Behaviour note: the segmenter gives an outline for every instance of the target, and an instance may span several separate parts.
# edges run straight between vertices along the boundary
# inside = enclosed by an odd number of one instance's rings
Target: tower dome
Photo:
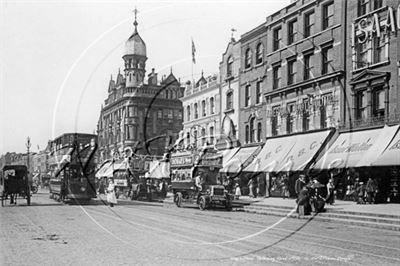
[[[136,18],[137,11],[135,8],[135,20],[133,24],[135,28],[133,33],[126,42],[125,44],[124,55],[137,55],[146,56],[146,46],[143,40],[140,36],[137,30],[137,26],[138,24]]]

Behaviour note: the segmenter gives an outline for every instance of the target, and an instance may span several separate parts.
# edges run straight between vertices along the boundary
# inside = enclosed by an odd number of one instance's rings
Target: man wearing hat
[[[306,184],[305,180],[305,176],[304,174],[300,174],[298,179],[296,180],[295,187],[295,191],[297,195],[299,195],[301,190],[302,190],[302,189]]]

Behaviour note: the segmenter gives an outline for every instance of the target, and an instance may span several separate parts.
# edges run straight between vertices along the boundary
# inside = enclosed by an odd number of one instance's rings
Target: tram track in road
[[[161,212],[166,215],[178,217],[182,219],[193,219],[193,223],[203,218],[207,221],[214,218],[213,223],[217,223],[223,225],[227,222],[235,222],[236,225],[240,223],[241,226],[248,227],[249,223],[253,226],[259,227],[257,228],[261,229],[267,226],[255,220],[238,218],[238,217],[233,218],[219,215],[215,215],[209,212],[202,212],[190,213],[193,215],[182,214],[178,214],[175,210],[173,214],[171,211],[163,210],[157,210],[158,214]],[[395,251],[400,251],[400,248],[396,248],[392,246],[386,246],[374,244],[369,242],[361,241],[357,241],[329,236],[322,235],[320,234],[325,232],[323,231],[316,234],[308,232],[309,233],[304,233],[299,231],[296,235],[302,235],[306,237],[323,238],[332,241],[336,241],[342,243],[344,242],[349,243],[356,245],[370,246],[372,248],[376,248],[389,249]],[[377,232],[379,237],[381,237],[383,232],[387,234],[391,233],[400,237],[400,233],[386,230],[378,229],[371,230],[361,226],[355,226],[353,225],[348,227],[359,229],[364,231],[368,231],[368,233]],[[337,224],[333,224],[325,222],[318,224],[327,225],[332,225],[331,229],[332,228],[343,229]],[[291,223],[296,223],[296,225],[303,220],[289,219],[287,221]],[[280,228],[278,226],[273,229],[291,232],[291,230]],[[145,208],[140,209],[144,211],[151,212],[151,211]],[[132,206],[128,206],[128,208],[132,208]],[[176,210],[182,210],[181,208]]]
[[[282,254],[291,254],[291,256],[303,257],[305,256],[310,258],[313,257],[323,257],[327,254],[321,254],[315,251],[311,253],[305,250],[300,250],[292,248],[284,247],[273,245],[269,245],[268,253],[273,253],[277,256],[282,256]],[[264,247],[265,243],[258,242],[253,240],[248,240],[240,242],[240,251],[241,255],[239,256],[249,256],[254,255],[254,250],[261,249]],[[192,229],[191,234],[191,238],[197,240],[206,235],[206,232],[202,231],[198,232],[195,235]],[[273,239],[272,244],[275,242],[279,242],[284,237],[280,237]],[[183,232],[177,235],[182,238],[183,233],[187,235],[187,231],[183,231]],[[347,264],[359,265],[363,265],[356,262],[350,262]],[[222,237],[226,237],[226,234],[222,234],[218,236],[218,238]],[[173,228],[167,229],[167,234],[170,233]],[[142,221],[149,225],[149,221]],[[331,257],[335,257],[333,253]],[[271,251],[271,248],[276,249]],[[163,224],[168,224],[167,222]]]
[[[175,233],[170,230],[166,230],[162,229],[158,226],[152,226],[148,223],[142,223],[134,222],[130,219],[124,218],[106,213],[100,210],[92,209],[88,210],[91,214],[100,215],[107,218],[111,219],[115,221],[121,221],[128,224],[142,228],[152,229],[146,232],[152,233],[157,237],[167,238],[165,240],[171,242],[171,237],[185,238],[184,239],[188,240],[182,244],[185,244],[188,242],[198,242],[200,235],[193,236],[193,232],[186,231],[181,233]],[[218,249],[210,249],[209,246],[203,245],[191,245],[195,249],[201,248],[207,252],[211,252],[217,257],[213,258],[193,258],[173,256],[169,254],[167,257],[182,261],[195,261],[199,262],[214,261],[222,261],[231,260],[238,255],[234,254],[225,256],[221,256],[221,254]],[[216,246],[220,249],[227,251],[238,253],[243,253],[243,251],[232,247],[222,246]],[[276,261],[276,263],[284,265],[293,265],[280,261]],[[136,227],[131,227],[139,232],[143,232],[143,230]],[[276,256],[281,256],[281,253],[277,252],[272,252]],[[178,247],[177,253],[182,249]],[[179,244],[179,241],[172,241]],[[112,213],[115,214],[115,212]],[[204,237],[204,231],[203,234]]]
[[[361,248],[370,247],[385,249],[390,249],[393,251],[397,251],[397,249],[390,247],[378,245],[372,245],[368,243],[358,241],[351,241],[346,239],[329,237],[323,236],[321,234],[317,234],[297,232],[296,237],[301,239],[294,239],[300,242],[306,243],[311,246],[323,246],[329,249],[333,249],[341,251],[349,252],[349,249],[336,246],[337,245],[328,245],[324,243],[320,243],[321,241],[325,242],[336,241],[339,243],[343,244],[343,242],[351,243],[351,253],[356,253],[362,256],[372,256],[372,257],[394,261],[400,261],[397,257],[389,257],[379,254],[375,254],[371,251],[369,252],[365,252],[359,249]],[[199,217],[193,217],[189,215],[177,215],[177,213],[171,214],[170,212],[166,213],[163,210],[163,214],[177,216],[181,219],[186,219],[190,218],[195,219],[195,221],[199,222]],[[220,222],[217,217],[212,217],[206,216],[205,219],[209,222],[213,223]],[[290,230],[280,228],[276,228],[276,230],[287,234],[288,233],[293,232]],[[248,223],[241,221],[241,226],[247,226],[248,228]],[[255,226],[259,228],[259,229],[264,228],[260,225],[252,224],[253,228]],[[311,238],[312,238],[318,241],[306,241]],[[238,226],[238,220],[235,220],[235,226]],[[147,209],[141,210],[150,213]],[[283,235],[278,235],[278,238],[285,236]],[[290,249],[293,253],[294,249]],[[278,234],[276,231],[274,234]],[[160,210],[157,211],[160,212]]]

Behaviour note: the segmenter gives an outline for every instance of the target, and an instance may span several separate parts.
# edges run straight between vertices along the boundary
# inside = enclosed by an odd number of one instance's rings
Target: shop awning
[[[318,161],[312,168],[319,169],[345,168],[352,167],[370,166],[384,150],[392,139],[399,126],[393,127],[389,127],[385,126],[384,128],[342,133],[338,137],[331,147],[329,149]]]
[[[293,147],[295,143],[295,136],[290,136],[286,137],[282,137],[267,139],[266,143],[261,151],[253,161],[245,170],[249,172],[272,172],[277,170],[277,167],[281,161],[290,151]]]
[[[149,172],[148,177],[152,178],[156,178],[160,179],[165,178],[170,178],[170,164],[169,162],[153,161],[151,162],[150,163],[150,168]]]
[[[104,162],[100,168],[96,173],[95,175],[97,178],[108,177],[106,178],[113,177],[114,170],[125,170],[129,167],[128,166],[126,162],[119,162],[117,163],[110,160],[109,160],[105,162]]]
[[[235,147],[237,148],[227,149],[222,151],[223,161],[223,167],[225,167],[229,161],[237,152],[240,148],[239,147]]]
[[[314,157],[321,148],[326,141],[328,137],[332,132],[332,130],[327,130],[325,131],[309,133],[298,135],[293,136],[295,139],[295,143],[288,153],[284,156],[277,167],[277,172],[286,171],[301,171],[305,169],[310,163]]]
[[[246,164],[257,151],[261,150],[261,146],[256,146],[258,147],[246,147],[242,148],[228,161],[224,165],[224,166],[220,171],[220,172],[229,173],[238,173],[242,171],[246,168]]]
[[[400,131],[398,130],[395,136],[388,146],[381,155],[377,158],[375,162],[372,163],[373,166],[399,166],[400,164]]]

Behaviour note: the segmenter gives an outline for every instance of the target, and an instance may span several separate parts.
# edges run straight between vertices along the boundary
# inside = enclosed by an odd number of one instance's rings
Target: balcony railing
[[[349,129],[364,128],[377,126],[381,126],[385,124],[399,124],[400,122],[400,112],[393,112],[386,116],[375,116],[359,119],[352,120],[351,122],[341,123],[339,126],[340,129]]]

